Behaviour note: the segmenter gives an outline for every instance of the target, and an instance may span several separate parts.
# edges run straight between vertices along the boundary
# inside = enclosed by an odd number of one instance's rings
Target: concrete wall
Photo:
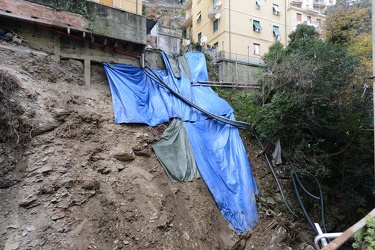
[[[222,82],[230,82],[239,83],[242,85],[250,84],[254,84],[257,82],[256,81],[253,75],[253,71],[259,67],[234,62],[222,61],[219,65],[219,80]]]
[[[54,22],[68,25],[67,21],[61,18],[57,20],[57,13],[71,13],[71,16],[78,16],[82,20],[81,23],[75,24],[69,23],[69,26],[76,27],[100,35],[146,45],[147,22],[147,18],[139,15],[134,14],[117,9],[84,0],[75,0],[77,1],[65,0],[56,1],[54,0],[38,0],[20,1],[4,0],[8,6],[14,6],[13,11],[15,13],[22,11],[24,9],[29,9],[33,7],[34,15],[38,15],[38,19],[44,18],[48,20],[54,17]],[[42,13],[47,11],[55,13],[55,15],[47,16]],[[47,6],[48,7],[39,7],[36,4]]]
[[[157,38],[158,43],[157,48],[162,50],[166,52],[169,52],[175,54],[179,54],[180,52],[180,42],[181,40],[182,39],[171,36],[165,35],[159,33],[158,40]]]

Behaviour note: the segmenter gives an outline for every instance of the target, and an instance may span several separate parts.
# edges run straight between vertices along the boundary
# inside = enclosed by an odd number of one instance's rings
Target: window
[[[213,32],[217,31],[218,29],[218,19],[216,19],[213,23]]]
[[[279,27],[275,26],[273,26],[273,36],[274,36],[276,41],[280,38],[280,34]]]
[[[300,13],[296,13],[296,20],[299,22],[303,21],[302,20],[302,15]]]
[[[254,43],[253,46],[253,51],[254,55],[260,55],[260,44]]]
[[[307,23],[310,24],[311,22],[311,16],[307,16]]]
[[[256,32],[260,32],[262,28],[259,21],[253,20],[253,30]]]
[[[201,20],[201,13],[200,11],[197,15],[197,18],[196,19],[198,24]]]
[[[321,19],[317,19],[317,23],[319,27],[321,24]]]
[[[218,49],[218,42],[216,42],[215,44],[214,42],[213,49]]]
[[[201,31],[198,35],[198,41],[196,42],[200,43],[201,41],[202,35]]]
[[[213,7],[215,10],[220,7],[219,6],[221,3],[218,1],[220,0],[213,0]]]
[[[273,14],[276,15],[280,15],[280,10],[278,6],[279,5],[273,4],[273,5]]]
[[[261,5],[259,1],[260,0],[256,0],[256,9],[260,9]]]

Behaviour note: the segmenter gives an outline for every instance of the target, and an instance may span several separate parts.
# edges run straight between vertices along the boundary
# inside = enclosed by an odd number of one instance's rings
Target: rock
[[[191,238],[190,237],[189,235],[185,230],[182,234],[182,238],[187,241]]]
[[[298,250],[314,250],[315,248],[305,242],[301,242],[303,243],[300,243],[297,247]]]
[[[37,205],[36,203],[37,199],[38,198],[33,195],[30,196],[24,199],[19,202],[19,206],[29,208]]]
[[[26,225],[25,229],[30,232],[30,231],[34,231],[36,229],[35,226],[31,225],[27,226]]]
[[[74,180],[72,178],[68,177],[64,177],[58,182],[58,186],[68,188],[68,189],[73,187]]]
[[[85,179],[86,180],[82,180],[82,185],[81,183],[82,188],[88,190],[92,190],[99,189],[100,184],[99,182],[95,180]]]
[[[267,197],[266,201],[267,203],[267,204],[271,205],[275,205],[275,203],[276,203],[272,197]]]
[[[98,168],[98,172],[102,174],[108,174],[112,171],[111,170],[110,168],[105,168],[107,167],[99,169]]]
[[[6,189],[11,187],[15,185],[19,182],[20,182],[19,180],[15,179],[8,180],[6,179],[0,179],[0,189]]]
[[[15,250],[19,248],[22,238],[20,235],[12,235],[12,236],[8,238],[7,242],[6,242],[3,250]]]
[[[122,152],[118,152],[114,154],[114,156],[117,160],[122,161],[133,161],[135,159],[135,155],[133,149],[132,151]]]
[[[133,146],[132,150],[133,149],[135,151],[140,151],[144,150],[147,146],[147,143],[138,143],[137,145]]]
[[[158,223],[157,228],[161,229],[163,231],[165,230],[170,226],[171,222],[171,218],[169,218],[166,214],[162,214],[159,218],[159,219]]]
[[[125,167],[125,165],[120,165],[118,166],[117,167],[118,171],[120,171],[124,169]]]
[[[67,110],[65,109],[57,108],[53,108],[51,111],[51,112],[56,119],[60,121],[65,119],[72,111]]]
[[[37,172],[42,173],[44,175],[49,175],[53,170],[52,166],[44,166],[40,168],[39,168]],[[49,158],[48,156],[47,158]]]
[[[266,249],[265,247],[265,250],[268,250],[277,249],[277,246],[282,246],[287,236],[287,232],[285,228],[280,226],[273,232],[271,239]]]
[[[134,151],[134,154],[138,156],[145,156],[149,157],[151,154],[151,150],[148,148],[146,148],[140,151]]]
[[[52,215],[51,218],[54,222],[55,221],[63,218],[66,216],[64,212],[60,211],[62,212],[58,212]]]
[[[42,121],[34,125],[32,132],[32,136],[34,136],[45,133],[51,131],[57,127],[61,125],[61,122],[57,121]]]

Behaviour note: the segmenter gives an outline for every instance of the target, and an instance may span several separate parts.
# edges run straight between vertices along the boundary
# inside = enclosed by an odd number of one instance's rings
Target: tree
[[[352,42],[352,40],[364,33],[371,33],[371,19],[369,6],[366,4],[366,0],[364,3],[360,4],[349,5],[342,1],[338,1],[337,5],[330,8],[327,13],[327,17],[324,26],[325,34],[325,38],[332,43],[347,46]]]
[[[285,48],[276,42],[269,51],[263,58],[265,65],[264,74],[259,78],[264,92],[263,107],[253,124],[255,131],[264,135],[263,138],[280,138],[283,146],[285,155],[288,155],[290,167],[306,170],[318,176],[321,180],[329,198],[334,205],[346,205],[346,210],[341,213],[355,214],[359,207],[373,206],[371,169],[373,160],[373,137],[368,135],[373,127],[368,118],[371,113],[371,97],[369,92],[363,92],[366,74],[359,58],[355,56],[345,47],[318,39],[312,26],[301,25],[290,35],[291,43]],[[360,214],[357,218],[364,216]]]

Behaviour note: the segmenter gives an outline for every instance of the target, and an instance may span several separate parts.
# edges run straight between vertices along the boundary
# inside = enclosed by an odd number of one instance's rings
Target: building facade
[[[325,20],[324,11],[328,4],[334,4],[334,0],[294,0],[290,1],[282,0],[252,0],[248,1],[242,0],[233,1],[227,0],[188,0],[182,3],[182,7],[186,13],[186,18],[182,25],[184,37],[183,44],[188,45],[189,43],[202,45],[210,48],[214,48],[218,53],[218,59],[255,65],[261,65],[261,56],[268,52],[268,48],[276,41],[280,41],[284,45],[288,45],[288,35],[296,29],[297,25],[303,23],[315,26],[319,33]]]
[[[90,0],[90,1],[104,5],[111,7],[120,9],[134,14],[141,15],[142,15],[142,0]]]
[[[336,4],[336,0],[294,0],[289,2],[289,5],[287,9],[287,34],[289,34],[296,29],[298,24],[306,24],[314,26],[316,30],[319,34],[323,34],[322,26],[325,20],[324,12],[327,6]]]

